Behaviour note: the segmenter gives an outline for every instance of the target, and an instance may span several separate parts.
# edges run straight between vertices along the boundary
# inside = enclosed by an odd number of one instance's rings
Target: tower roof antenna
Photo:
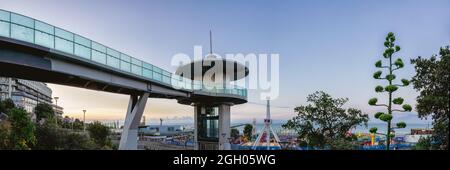
[[[210,30],[209,34],[210,32],[210,54],[213,54],[212,43],[212,31]]]

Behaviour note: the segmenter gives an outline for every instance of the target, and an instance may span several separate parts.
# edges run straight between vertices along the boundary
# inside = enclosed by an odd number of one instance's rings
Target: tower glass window
[[[218,127],[219,117],[218,113],[219,113],[218,107],[215,107],[205,106],[200,109],[197,110],[201,113],[198,114],[198,126],[197,124],[198,134],[199,140],[208,141],[218,141],[219,136],[218,134],[219,130]]]

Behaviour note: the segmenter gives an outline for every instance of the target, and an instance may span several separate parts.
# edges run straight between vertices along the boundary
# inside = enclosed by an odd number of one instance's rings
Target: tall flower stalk
[[[400,122],[396,123],[396,126],[392,126],[393,112],[410,112],[413,108],[407,104],[403,104],[404,100],[402,97],[394,97],[394,92],[396,92],[399,87],[404,87],[409,85],[410,81],[406,79],[401,79],[401,84],[397,84],[393,81],[397,79],[396,78],[395,72],[404,67],[404,64],[401,58],[397,57],[394,61],[393,55],[401,50],[400,46],[395,45],[395,37],[394,33],[390,32],[387,36],[384,45],[386,48],[383,54],[383,60],[379,60],[375,63],[375,67],[381,69],[373,74],[373,77],[378,80],[387,82],[387,85],[383,87],[384,86],[379,85],[374,88],[377,93],[386,93],[388,97],[388,101],[386,104],[382,104],[378,103],[378,99],[374,98],[370,99],[368,103],[372,106],[378,106],[387,108],[387,112],[377,112],[374,116],[379,119],[387,123],[387,132],[382,135],[386,135],[386,141],[387,151],[390,147],[390,141],[396,134],[391,132],[395,129],[403,128],[407,127],[405,122]],[[377,133],[377,128],[371,128],[370,131],[372,133]],[[402,109],[395,108],[395,105],[401,105]],[[387,71],[386,72],[383,77],[383,71]]]

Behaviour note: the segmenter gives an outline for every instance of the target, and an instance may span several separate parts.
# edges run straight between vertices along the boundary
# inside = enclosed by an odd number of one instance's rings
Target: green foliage
[[[377,98],[373,98],[369,100],[368,104],[371,105],[376,105],[378,100]]]
[[[379,119],[386,122],[391,121],[393,117],[392,116],[391,114],[383,114],[379,116]]]
[[[387,48],[385,51],[387,57],[385,58],[390,58],[394,52],[395,52],[393,48]]]
[[[328,142],[330,149],[335,150],[357,150],[360,145],[360,143],[356,140],[356,136],[354,135],[353,135],[349,137],[336,139]]]
[[[396,47],[395,45],[395,51],[397,52],[401,50],[401,47],[397,45]]]
[[[9,110],[13,108],[15,108],[15,106],[14,102],[10,99],[5,99],[7,100],[0,101],[0,113],[2,113],[9,114]]]
[[[397,105],[399,105],[403,104],[404,100],[403,98],[399,97],[394,99],[393,98],[393,103]]]
[[[7,121],[0,121],[0,150],[9,149],[11,148],[10,136],[11,130],[11,126],[9,122]]]
[[[83,130],[84,126],[83,128],[83,121],[78,120],[80,119],[76,119],[72,122],[64,122],[58,125],[62,125],[60,126],[67,129],[79,130]]]
[[[9,104],[6,102],[8,119],[0,121],[0,149],[19,149],[23,150],[34,149],[42,149],[46,150],[61,149],[67,150],[76,149],[111,149],[111,141],[106,136],[106,139],[101,137],[101,130],[92,130],[99,133],[91,133],[91,135],[96,137],[95,140],[91,140],[87,134],[76,132],[66,129],[59,128],[56,124],[54,119],[50,119],[41,124],[34,124],[31,120],[28,113],[24,109],[15,108],[13,104]],[[46,113],[39,118],[48,118],[48,113],[49,111],[48,107],[41,107],[37,109],[39,113]],[[82,130],[82,122],[78,120],[77,126]],[[5,101],[1,101],[2,105],[2,109],[5,109]],[[101,129],[100,127],[95,129]]]
[[[30,118],[25,110],[16,108],[13,108],[9,110],[9,118],[8,118],[11,123],[11,141],[14,145],[15,150],[16,149],[23,150],[27,150],[31,148],[35,143],[36,140],[35,135],[35,127]]]
[[[432,116],[433,122],[433,135],[431,140],[433,140],[433,148],[439,149],[448,150],[449,134],[450,96],[450,82],[448,79],[450,76],[450,50],[449,46],[440,48],[439,55],[433,55],[429,58],[424,58],[418,57],[410,61],[415,65],[416,74],[412,79],[413,87],[420,92],[419,96],[417,98],[417,103],[416,108],[420,118]]]
[[[375,63],[375,65],[377,68],[381,68],[382,66],[382,62],[383,61],[379,60]]]
[[[385,41],[384,44],[385,47],[390,47],[391,45],[392,44],[388,41]]]
[[[382,73],[382,71],[378,71],[374,73],[373,76],[375,79],[379,79]]]
[[[394,80],[396,77],[394,74],[388,74],[388,76],[387,74],[385,78],[390,81]]]
[[[230,132],[230,137],[235,139],[239,138],[239,130],[235,129],[237,128],[232,128]]]
[[[378,118],[385,113],[382,112],[378,112],[373,116],[378,119]]]
[[[387,36],[386,40],[395,41],[394,33],[393,32],[389,32]]]
[[[39,121],[43,119],[53,119],[55,115],[55,113],[51,105],[50,105],[46,103],[40,103],[35,107],[34,112],[35,112],[37,121]]]
[[[295,130],[298,134],[299,141],[307,141],[309,146],[323,147],[328,146],[334,149],[339,149],[340,144],[333,143],[337,141],[348,140],[345,142],[351,142],[351,140],[346,137],[347,132],[352,128],[362,124],[367,126],[368,116],[357,109],[352,108],[346,109],[341,107],[349,100],[346,98],[340,98],[334,99],[329,94],[320,91],[312,94],[307,97],[307,101],[311,103],[305,106],[300,106],[295,108],[296,116],[291,119],[285,124],[282,125],[283,128]]]
[[[396,124],[397,128],[405,128],[406,127],[406,123],[404,122],[400,122]]]
[[[110,132],[109,128],[101,124],[100,122],[96,121],[88,126],[87,130],[88,130],[90,136],[97,145],[101,147],[106,146],[111,146],[110,140],[109,138]]]
[[[95,144],[94,141],[89,138],[86,134],[75,132],[68,130],[55,128],[53,123],[45,122],[44,125],[38,125],[36,133],[37,141],[36,146],[32,149],[43,150],[60,150],[58,149],[65,150],[81,150],[88,149],[86,150],[98,149],[102,149],[102,147]]]
[[[396,134],[392,133],[389,135],[390,139],[391,139],[395,137],[395,135]]]
[[[411,149],[416,150],[431,150],[433,147],[432,142],[432,138],[428,137],[421,137],[420,139],[419,137],[418,143]]]
[[[97,148],[95,144],[92,140],[90,140],[88,136],[83,134],[70,132],[62,133],[65,135],[64,136],[61,143],[65,144],[63,146],[62,144],[62,149],[67,150],[88,150],[99,149],[101,148]]]
[[[377,133],[377,129],[378,130],[376,127],[372,127],[369,131],[371,133]]]
[[[52,121],[47,121],[41,125],[37,125],[36,131],[36,135],[37,141],[35,147],[32,149],[43,150],[81,150],[104,149],[109,147],[102,146],[98,145],[92,140],[91,140],[87,134],[80,132],[75,132],[67,129],[57,128],[56,124]],[[109,144],[109,140],[103,143]]]
[[[397,86],[393,85],[389,85],[385,87],[385,91],[390,92],[390,93],[394,92],[399,88]]]
[[[399,68],[403,68],[404,66],[404,65],[403,61],[399,58],[394,62],[394,65],[398,66],[396,67]]]
[[[403,86],[408,86],[410,83],[410,81],[406,79],[402,79],[401,81],[402,81]]]
[[[33,149],[46,150],[53,150],[61,148],[64,148],[60,146],[64,144],[61,141],[64,137],[59,131],[54,121],[45,121],[43,125],[37,124],[36,129],[36,134],[35,132],[36,138],[36,144]]]
[[[245,138],[250,139],[248,140],[252,139],[252,131],[254,127],[252,125],[248,124],[247,123],[244,127],[243,133]]]
[[[401,107],[406,111],[412,111],[412,107],[410,105],[406,104],[405,104]]]
[[[384,90],[385,89],[381,86],[376,86],[375,91],[378,92],[383,92]]]

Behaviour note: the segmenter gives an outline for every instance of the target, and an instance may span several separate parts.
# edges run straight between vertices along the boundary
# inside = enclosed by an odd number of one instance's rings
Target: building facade
[[[3,100],[11,98],[16,106],[22,108],[28,112],[33,120],[35,120],[34,109],[38,103],[46,103],[51,105],[59,117],[61,117],[63,112],[63,108],[52,103],[52,91],[45,83],[27,80],[12,78],[4,77],[0,77],[0,99]]]

